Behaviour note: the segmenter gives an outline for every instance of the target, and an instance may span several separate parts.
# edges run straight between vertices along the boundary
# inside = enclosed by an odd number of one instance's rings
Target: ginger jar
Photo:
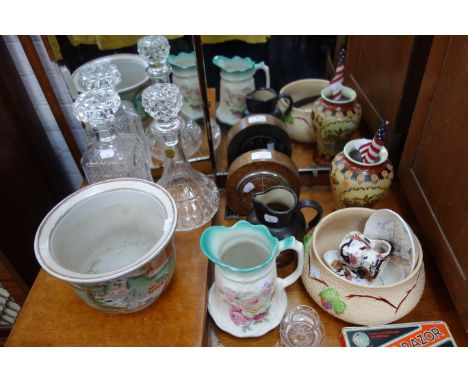
[[[356,101],[356,92],[348,87],[343,87],[342,92],[342,99],[333,101],[331,88],[327,87],[321,91],[321,97],[315,101],[312,107],[312,120],[313,126],[316,132],[317,152],[314,158],[317,163],[321,165],[329,165],[331,160],[342,150],[344,146],[351,138],[353,133],[357,128],[361,120],[362,112],[360,104]]]
[[[394,175],[394,169],[392,164],[388,159],[388,151],[383,146],[375,163],[369,164],[361,162],[358,147],[365,140],[357,139],[349,142],[345,145],[344,150],[337,155],[333,160],[331,165],[330,178],[331,188],[334,194],[337,208],[352,207],[372,207],[386,195],[392,183]]]

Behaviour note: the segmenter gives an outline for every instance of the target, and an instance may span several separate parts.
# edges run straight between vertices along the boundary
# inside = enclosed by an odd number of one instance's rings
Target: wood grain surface
[[[468,132],[466,128],[468,113],[465,102],[468,95],[468,71],[465,62],[468,58],[468,38],[464,36],[435,36],[414,113],[400,166],[399,174],[405,193],[415,212],[425,240],[434,250],[434,256],[466,328],[468,331],[468,256],[465,248],[468,231],[468,222],[466,215],[468,200],[466,173],[468,169]],[[446,94],[451,94],[448,102]]]
[[[414,322],[419,321],[442,320],[447,323],[456,341],[459,346],[468,346],[468,335],[464,330],[455,310],[454,306],[432,258],[429,250],[422,241],[426,274],[426,284],[423,296],[414,310],[397,322]],[[288,297],[288,310],[300,304],[309,305],[317,311],[325,329],[325,338],[323,346],[341,346],[338,337],[342,328],[346,326],[354,326],[338,319],[325,312],[321,307],[316,304],[308,294],[300,279],[286,289]],[[279,346],[279,331],[278,327],[260,338],[236,338],[222,331],[217,327],[208,315],[205,339],[205,346]],[[414,218],[409,207],[398,186],[394,185],[388,196],[376,205],[375,209],[389,208],[400,214],[410,225],[414,230],[417,236],[420,237]],[[318,201],[322,205],[324,212],[324,216],[335,209],[333,195],[328,187],[302,188],[300,199],[310,199]],[[236,222],[232,220],[225,221],[222,212],[216,217],[215,224],[220,225],[231,225]],[[279,276],[284,277],[292,271],[291,267],[279,270]],[[307,221],[313,217],[314,212],[303,209]],[[213,281],[212,269],[210,269],[210,285]],[[220,212],[225,211],[221,205]]]
[[[102,312],[89,307],[77,296],[67,284],[53,277],[41,270],[32,288],[6,344],[8,346],[202,346],[206,312],[205,302],[208,262],[199,249],[199,237],[207,225],[191,232],[180,232],[175,234],[176,256],[176,267],[174,276],[165,292],[149,307],[139,312],[121,315]]]

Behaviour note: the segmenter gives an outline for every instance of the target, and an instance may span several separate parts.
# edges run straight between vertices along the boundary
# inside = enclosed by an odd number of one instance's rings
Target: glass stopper
[[[146,36],[140,39],[137,44],[138,54],[152,67],[164,65],[169,54],[170,50],[170,46],[168,40],[163,36],[155,35],[157,36]]]
[[[113,121],[115,113],[117,112],[121,102],[120,98],[117,92],[111,89],[102,89],[98,90],[90,90],[85,92],[78,96],[73,105],[73,112],[76,118],[80,121],[93,124],[100,123],[105,123]]]
[[[85,89],[90,90],[102,89],[107,88],[112,88],[116,86],[121,80],[121,75],[116,65],[112,64],[108,62],[99,62],[95,63],[91,63],[84,66],[79,72],[80,80]]]
[[[182,100],[182,96],[177,86],[169,83],[158,83],[145,89],[142,94],[142,104],[146,112],[151,116],[152,116],[157,123],[169,123],[173,121],[177,118],[183,103]]]
[[[324,328],[316,311],[311,307],[304,305],[299,305],[294,309],[285,314],[280,325],[280,342],[282,346],[289,347],[321,346],[324,338]]]

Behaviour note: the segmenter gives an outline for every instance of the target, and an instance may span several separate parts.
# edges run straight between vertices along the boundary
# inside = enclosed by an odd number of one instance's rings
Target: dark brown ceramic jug
[[[253,198],[253,204],[254,208],[250,213],[247,220],[253,224],[262,224],[266,226],[272,235],[281,240],[289,236],[294,236],[297,240],[302,242],[305,234],[319,222],[322,216],[323,211],[319,203],[311,200],[298,201],[295,192],[288,187],[280,186],[276,186],[270,188],[263,192],[256,193]],[[295,257],[295,253],[289,253],[286,251],[277,257],[277,266],[284,266],[290,263]],[[316,216],[307,224],[301,210],[303,208],[311,208],[317,211]]]

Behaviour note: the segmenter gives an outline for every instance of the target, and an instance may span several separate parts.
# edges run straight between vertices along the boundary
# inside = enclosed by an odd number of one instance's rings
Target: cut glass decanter
[[[97,90],[89,90],[81,94],[74,102],[73,111],[77,119],[85,123],[89,141],[89,145],[82,157],[81,164],[86,176],[87,181],[91,184],[100,181],[117,178],[137,178],[153,181],[147,158],[147,152],[143,143],[138,136],[131,134],[116,134],[114,127],[115,115],[121,103],[118,93],[109,88]]]
[[[79,73],[79,79],[84,88],[88,90],[109,89],[116,90],[116,86],[121,80],[121,75],[116,65],[104,61],[102,62],[89,63],[82,68]],[[138,136],[147,147],[141,119],[136,112],[133,104],[129,101],[121,100],[121,104],[115,114],[114,126],[116,134],[133,134]],[[148,154],[150,154],[149,147],[148,148]]]
[[[151,84],[164,83],[170,83],[169,77],[172,70],[171,66],[166,62],[170,52],[170,46],[168,40],[163,36],[145,36],[138,41],[138,53],[146,61],[148,65],[146,70]],[[192,157],[200,148],[202,141],[202,132],[200,126],[194,121],[184,116],[184,126],[181,130],[180,136],[182,147],[186,157]],[[146,134],[147,141],[152,141],[153,145],[151,149],[151,154],[153,158],[162,160],[164,156],[163,152],[164,144],[160,135],[154,135],[153,129],[147,129]]]
[[[186,159],[179,140],[180,132],[183,128],[184,120],[178,115],[182,104],[182,97],[180,91],[175,85],[167,83],[160,83],[151,86],[143,91],[142,100],[145,111],[155,119],[152,127],[154,134],[158,134],[164,144],[164,167],[162,176],[158,183],[169,191],[175,200],[178,211],[177,231],[192,230],[208,222],[214,215],[218,209],[219,201],[218,189],[213,181],[205,175],[193,169]]]

